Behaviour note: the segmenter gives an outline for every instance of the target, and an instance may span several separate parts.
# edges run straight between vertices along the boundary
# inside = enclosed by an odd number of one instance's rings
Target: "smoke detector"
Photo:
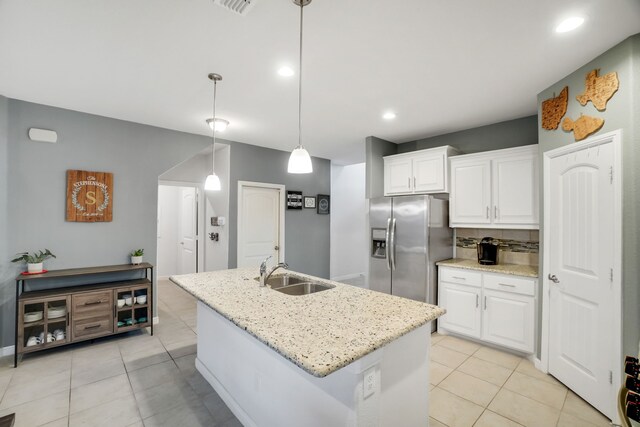
[[[214,3],[224,8],[240,15],[245,16],[250,11],[254,4],[256,0],[214,0]]]

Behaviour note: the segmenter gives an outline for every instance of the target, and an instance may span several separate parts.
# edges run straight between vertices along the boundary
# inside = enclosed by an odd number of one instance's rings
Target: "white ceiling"
[[[364,161],[364,138],[370,135],[401,142],[535,114],[536,94],[632,34],[640,32],[640,0],[315,0],[305,11],[303,142],[312,155],[344,163]],[[217,71],[225,79],[218,85],[218,116],[232,121],[223,138],[290,151],[297,143],[297,76],[286,79],[276,73],[282,63],[297,67],[299,9],[288,0],[257,0],[248,16],[239,16],[213,4],[212,0],[0,0],[0,94],[14,98],[199,134],[209,134],[205,119],[211,116],[212,86],[206,74]],[[586,16],[585,24],[573,33],[555,34],[554,28],[562,18],[576,14]],[[392,122],[382,120],[381,114],[390,108],[399,116]]]

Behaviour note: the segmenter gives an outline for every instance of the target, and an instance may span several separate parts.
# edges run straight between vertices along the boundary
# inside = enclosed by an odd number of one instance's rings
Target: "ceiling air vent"
[[[247,14],[250,11],[256,0],[214,0],[214,3],[226,9],[236,13],[243,16]]]

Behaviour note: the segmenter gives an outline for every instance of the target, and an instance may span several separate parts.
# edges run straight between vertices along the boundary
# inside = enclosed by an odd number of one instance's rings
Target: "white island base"
[[[293,363],[201,302],[198,303],[197,369],[208,381],[244,426],[304,427],[369,426],[428,426],[430,322],[414,330],[325,377],[315,377]]]

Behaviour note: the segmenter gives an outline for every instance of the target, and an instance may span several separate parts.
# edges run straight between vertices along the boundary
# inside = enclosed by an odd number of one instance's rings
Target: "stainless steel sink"
[[[272,276],[266,281],[267,286],[276,291],[289,295],[298,296],[312,294],[333,288],[336,286],[314,282],[310,282],[306,279],[301,278],[288,275],[287,274],[279,276]],[[259,281],[259,276],[253,279]]]
[[[295,285],[306,281],[303,279],[285,274],[281,276],[272,276],[267,279],[266,285],[273,289],[276,289],[293,285]],[[255,280],[260,281],[260,277],[256,277]]]
[[[296,296],[306,295],[323,291],[331,289],[336,287],[332,285],[309,282],[305,282],[278,288],[273,289],[279,292],[289,295]]]

